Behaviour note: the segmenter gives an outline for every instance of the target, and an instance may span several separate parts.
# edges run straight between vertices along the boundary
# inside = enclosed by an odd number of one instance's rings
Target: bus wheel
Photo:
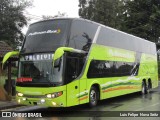
[[[148,93],[150,93],[150,91],[152,88],[152,83],[150,78],[148,81]]]
[[[98,92],[96,88],[97,87],[92,86],[90,91],[89,98],[89,103],[90,107],[93,107],[97,105],[98,101]]]
[[[145,82],[143,80],[142,85],[142,90],[141,91],[142,95],[147,94],[147,86]]]

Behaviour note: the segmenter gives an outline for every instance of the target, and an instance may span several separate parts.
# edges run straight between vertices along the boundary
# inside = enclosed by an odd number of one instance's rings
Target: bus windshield
[[[39,61],[20,61],[19,66],[19,73],[17,81],[17,85],[23,86],[27,85],[28,86],[34,86],[34,85],[38,86],[45,85],[45,84],[50,86],[54,86],[58,84],[62,84],[63,80],[62,82],[62,70],[63,62],[60,66],[60,68],[54,68],[52,64],[52,60],[41,60]]]
[[[58,47],[63,46],[65,46],[67,38],[69,22],[69,20],[62,19],[64,20],[58,19],[60,20],[56,19],[58,20],[49,20],[36,23],[31,25],[29,28],[25,38],[24,44],[22,48],[22,53],[27,53],[42,52],[46,52],[55,51]]]

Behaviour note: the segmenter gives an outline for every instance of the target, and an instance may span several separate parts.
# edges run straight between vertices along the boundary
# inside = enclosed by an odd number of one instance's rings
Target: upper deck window
[[[87,21],[78,20],[74,20],[72,23],[71,28],[71,32],[70,36],[69,47],[71,47],[82,50],[87,51],[89,51],[91,45],[93,40],[98,27],[98,25]]]
[[[69,20],[49,20],[47,21],[39,22],[31,25],[26,35],[24,46],[23,45],[22,51],[25,53],[42,52],[46,52],[55,51],[58,47],[63,46],[65,46],[67,38],[69,26]]]

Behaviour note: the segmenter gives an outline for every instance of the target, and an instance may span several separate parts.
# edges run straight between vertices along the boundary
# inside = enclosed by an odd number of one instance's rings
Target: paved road
[[[26,107],[14,109],[16,111],[33,113],[38,112],[44,113],[50,117],[37,118],[37,120],[49,120],[47,119],[56,120],[76,120],[80,119],[87,120],[107,120],[105,119],[112,120],[128,120],[135,119],[135,117],[129,117],[131,118],[123,117],[122,118],[123,113],[128,115],[129,112],[126,111],[134,111],[133,114],[129,113],[134,116],[136,116],[136,113],[140,114],[139,111],[142,111],[140,112],[146,114],[156,113],[160,116],[160,85],[159,87],[151,91],[151,93],[146,95],[140,95],[140,93],[136,93],[119,97],[114,98],[101,101],[100,102],[98,106],[93,108],[88,108],[88,105],[84,105],[68,108],[63,109],[61,108],[41,108],[37,106],[31,107]],[[136,119],[141,120],[160,120],[160,117],[140,117],[136,117]],[[27,119],[32,119],[30,118],[23,118],[24,120]],[[149,113],[147,112],[147,113],[144,111],[150,111]],[[118,117],[116,116],[120,116],[121,113],[121,117]],[[159,111],[159,112],[155,112],[155,111]],[[156,114],[152,114],[154,115],[156,116]],[[112,116],[116,115],[115,116],[115,117]],[[17,120],[17,118],[14,119]]]

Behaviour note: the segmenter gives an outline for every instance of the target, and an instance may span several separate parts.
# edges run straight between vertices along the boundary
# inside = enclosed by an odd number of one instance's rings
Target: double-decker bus
[[[4,64],[8,58],[13,55],[19,55],[19,72],[16,84],[16,99],[18,103],[28,105],[37,105],[51,107],[67,107],[87,103],[91,106],[96,106],[98,101],[104,99],[140,91],[145,95],[152,88],[158,87],[158,75],[156,45],[153,43],[135,36],[128,34],[92,21],[79,18],[59,18],[55,19],[37,22],[30,25],[23,43],[22,50],[10,52],[2,59]]]

